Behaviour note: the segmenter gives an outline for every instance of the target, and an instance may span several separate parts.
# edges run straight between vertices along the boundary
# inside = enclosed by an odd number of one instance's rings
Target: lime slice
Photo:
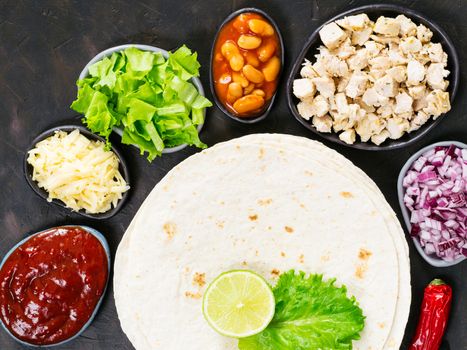
[[[270,287],[264,278],[253,272],[245,270],[234,270],[222,274],[215,279],[208,287],[204,295],[203,304],[203,313],[206,319],[213,329],[225,336],[237,338],[241,338],[254,335],[264,330],[271,321],[274,315],[275,307],[275,302],[273,293]]]

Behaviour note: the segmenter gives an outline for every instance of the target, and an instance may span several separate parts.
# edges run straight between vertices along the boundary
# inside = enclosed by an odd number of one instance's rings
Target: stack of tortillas
[[[176,350],[222,350],[237,349],[237,340],[223,337],[210,328],[202,314],[202,296],[208,284],[221,273],[233,269],[249,269],[261,274],[273,284],[279,274],[292,269],[321,274],[347,286],[349,295],[355,296],[366,318],[360,341],[354,342],[354,350],[399,349],[403,337],[411,300],[410,270],[407,244],[396,216],[373,181],[343,156],[317,142],[293,136],[273,134],[261,134],[248,136],[218,144],[185,160],[173,169],[152,191],[131,223],[117,251],[114,282],[116,306],[123,330],[137,350],[153,349]]]

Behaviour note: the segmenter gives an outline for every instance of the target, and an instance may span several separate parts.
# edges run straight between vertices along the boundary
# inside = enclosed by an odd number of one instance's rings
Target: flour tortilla
[[[400,315],[400,286],[404,283],[410,287],[410,276],[399,273],[400,265],[408,265],[403,244],[394,238],[401,230],[396,218],[374,184],[364,175],[358,175],[355,167],[341,156],[318,143],[281,135],[256,135],[221,144],[190,158],[172,170],[155,188],[143,205],[127,231],[117,251],[114,283],[117,308],[123,329],[137,349],[236,349],[236,341],[219,336],[207,326],[201,313],[201,295],[205,288],[193,284],[194,272],[205,273],[208,282],[220,273],[233,268],[250,268],[273,280],[271,270],[285,271],[293,268],[337,278],[339,283],[347,285],[349,292],[357,297],[367,318],[361,341],[355,342],[354,349],[390,349],[389,342],[400,344],[400,335],[392,330],[398,318],[405,325],[407,315]],[[367,262],[357,258],[361,248],[372,252]],[[295,145],[291,138],[302,141],[303,147]],[[305,157],[307,147],[315,159]],[[350,198],[343,198],[341,193],[350,193]],[[361,277],[356,277],[356,271],[364,272]],[[402,260],[398,257],[402,244]],[[342,166],[333,168],[330,163]],[[287,233],[286,226],[294,231]]]
[[[399,349],[403,338],[410,310],[411,298],[410,269],[409,251],[404,232],[400,226],[395,214],[386,201],[378,201],[374,204],[381,204],[388,210],[392,212],[392,217],[389,223],[392,227],[393,239],[395,245],[398,253],[399,267],[399,279],[404,283],[399,283],[399,292],[394,320],[389,337],[383,349],[391,350]],[[328,148],[319,147],[321,154],[326,155],[326,162],[331,162],[338,168],[342,167],[342,162],[348,163],[348,177],[357,177],[357,180],[365,184],[369,190],[379,197],[384,196],[376,185],[363,171],[356,167],[347,159],[338,153]],[[258,134],[256,141],[260,146],[264,144],[271,144],[281,148],[293,145],[296,152],[300,154],[299,147],[306,157],[317,154],[309,151],[315,148],[317,143],[310,143],[308,139],[287,135],[274,135],[268,134],[263,138]]]

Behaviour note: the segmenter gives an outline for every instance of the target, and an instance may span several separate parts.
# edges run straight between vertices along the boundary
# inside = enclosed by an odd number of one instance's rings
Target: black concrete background
[[[188,148],[176,154],[166,155],[150,164],[134,148],[127,146],[120,147],[132,171],[132,186],[130,199],[118,215],[106,221],[89,220],[47,203],[33,193],[23,178],[22,161],[27,146],[36,135],[48,127],[68,121],[77,116],[69,107],[76,94],[75,81],[84,65],[97,53],[109,47],[125,43],[141,43],[172,49],[184,43],[198,52],[202,66],[201,78],[210,98],[208,75],[210,47],[218,24],[232,11],[247,6],[256,6],[268,12],[279,23],[286,46],[286,60],[285,77],[308,35],[322,22],[340,12],[372,1],[310,0],[295,1],[275,0],[264,1],[216,0],[167,1],[161,0],[74,1],[68,0],[48,1],[0,0],[0,250],[0,258],[18,241],[31,233],[41,229],[62,224],[76,223],[87,224],[100,230],[107,236],[113,255],[124,232],[143,200],[169,169],[198,150]],[[467,0],[413,0],[394,2],[423,12],[443,27],[456,45],[460,59],[462,72],[460,89],[451,111],[434,131],[414,145],[401,150],[375,153],[348,149],[332,144],[328,145],[345,155],[361,168],[377,183],[400,218],[396,189],[396,181],[400,168],[413,152],[435,141],[448,140],[467,141],[467,96],[465,87],[467,56]],[[409,241],[413,283],[413,303],[404,343],[401,349],[406,349],[416,326],[423,287],[435,277],[441,277],[454,286],[454,301],[444,349],[467,350],[467,263],[448,268],[434,268],[425,263]],[[316,138],[292,117],[286,105],[284,84],[281,84],[273,111],[267,119],[255,125],[244,125],[228,119],[215,107],[210,108],[201,138],[210,145],[249,133],[272,132],[286,133]],[[94,322],[81,337],[59,348],[64,349],[133,349],[121,330],[114,304],[112,284]],[[4,331],[0,331],[0,349],[22,349]],[[113,142],[118,145],[119,139],[114,137]]]

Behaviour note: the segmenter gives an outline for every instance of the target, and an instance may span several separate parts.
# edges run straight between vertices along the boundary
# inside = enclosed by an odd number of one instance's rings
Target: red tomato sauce
[[[4,324],[14,336],[28,343],[38,345],[46,345],[58,343],[67,339],[78,333],[90,318],[105,289],[108,276],[108,260],[103,246],[95,236],[78,227],[59,227],[41,233],[33,237],[17,248],[7,259],[0,271],[0,316]]]

